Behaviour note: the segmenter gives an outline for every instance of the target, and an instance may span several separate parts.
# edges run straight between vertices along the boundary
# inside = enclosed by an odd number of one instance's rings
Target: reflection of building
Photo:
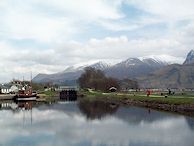
[[[34,104],[35,103],[31,101],[29,102],[19,102],[17,103],[13,102],[9,101],[11,102],[7,101],[9,102],[1,102],[0,105],[0,110],[10,110],[14,113],[18,113],[22,112],[23,113],[22,122],[20,123],[23,123],[23,126],[27,126],[29,124],[31,125],[33,120],[32,113],[32,109]]]
[[[0,109],[3,110],[18,110],[22,109],[27,110],[31,110],[33,106],[33,102],[32,101],[28,102],[20,102],[16,103],[11,101],[9,102],[1,102],[0,105]]]
[[[6,101],[8,102],[1,102],[0,105],[0,110],[11,110],[16,111],[18,109],[18,105],[15,103],[11,101]]]

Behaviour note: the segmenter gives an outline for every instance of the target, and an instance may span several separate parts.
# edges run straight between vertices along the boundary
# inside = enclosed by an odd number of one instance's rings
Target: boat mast
[[[32,94],[32,73],[31,71],[31,75],[30,86],[30,94]]]

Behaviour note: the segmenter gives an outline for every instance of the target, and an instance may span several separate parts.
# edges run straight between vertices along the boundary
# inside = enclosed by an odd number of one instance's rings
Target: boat
[[[23,86],[13,98],[13,100],[18,101],[35,101],[37,98],[37,93],[32,92],[32,80],[31,78],[30,85],[29,84],[25,84],[24,80],[23,82]]]
[[[19,101],[33,101],[37,99],[37,94],[35,93],[30,92],[32,91],[24,90],[19,90],[18,94],[14,96],[14,100]]]

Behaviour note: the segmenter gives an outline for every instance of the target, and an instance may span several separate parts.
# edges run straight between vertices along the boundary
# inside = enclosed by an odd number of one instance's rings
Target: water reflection
[[[108,103],[101,101],[87,101],[83,100],[85,101],[80,101],[78,104],[79,107],[81,112],[85,115],[86,115],[87,119],[100,119],[108,115],[110,115],[114,114],[117,110],[119,106],[116,104],[112,103]]]
[[[5,102],[1,102],[0,105],[0,109],[3,110],[12,110],[13,111],[22,109],[25,110],[31,110],[34,105],[35,107],[36,102],[32,101],[24,102],[16,102],[18,103],[11,101],[3,101]]]
[[[20,146],[24,145],[35,146],[93,146],[156,146],[193,146],[194,140],[194,131],[190,123],[193,123],[193,118],[189,118],[182,116],[159,112],[153,110],[149,113],[147,109],[132,107],[129,108],[125,107],[118,107],[112,110],[109,105],[105,105],[101,106],[97,104],[80,103],[72,102],[68,103],[64,102],[60,102],[52,105],[41,105],[39,106],[31,104],[33,108],[29,110],[25,110],[25,108],[19,108],[16,113],[6,109],[0,110],[0,146]],[[25,111],[25,117],[26,121],[30,121],[30,111],[32,111],[33,122],[25,125],[22,123],[24,114],[23,111]],[[97,116],[92,112],[98,112]],[[106,114],[101,114],[104,110]]]

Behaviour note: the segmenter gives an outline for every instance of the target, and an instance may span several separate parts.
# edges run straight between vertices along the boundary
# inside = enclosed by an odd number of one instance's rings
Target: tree
[[[120,85],[121,89],[125,90],[134,89],[138,89],[139,87],[138,82],[133,80],[128,79],[124,79],[120,81]]]
[[[36,83],[32,82],[32,89],[35,91],[43,91],[44,89],[44,85],[39,83]]]
[[[106,91],[110,89],[108,88],[115,86],[113,87],[119,88],[119,84],[117,80],[113,78],[109,78],[105,76],[104,72],[100,71],[102,70],[97,70],[91,67],[87,67],[86,69],[85,67],[85,72],[82,74],[78,80],[78,82],[81,88],[94,88],[95,90],[99,90]]]

